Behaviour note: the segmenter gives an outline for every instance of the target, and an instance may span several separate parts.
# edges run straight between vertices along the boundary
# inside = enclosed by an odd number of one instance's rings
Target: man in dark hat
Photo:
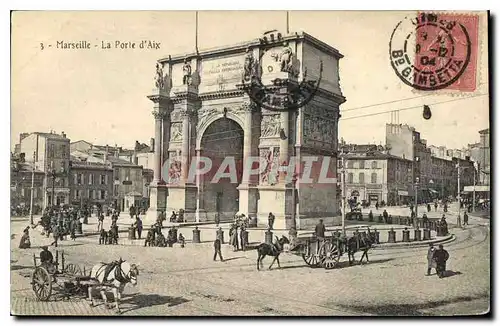
[[[53,262],[53,257],[52,253],[48,250],[48,246],[41,246],[42,250],[40,253],[40,260],[42,264],[44,263],[48,263],[52,264]]]
[[[446,270],[446,262],[449,258],[449,253],[445,250],[444,249],[442,244],[439,244],[439,249],[434,252],[434,256],[433,257],[436,262],[436,268],[437,274],[439,278],[443,278]]]
[[[55,272],[56,268],[54,260],[52,253],[48,250],[48,246],[42,246],[42,251],[41,251],[39,256],[40,258],[41,266],[45,267],[46,270],[50,273],[51,273]]]

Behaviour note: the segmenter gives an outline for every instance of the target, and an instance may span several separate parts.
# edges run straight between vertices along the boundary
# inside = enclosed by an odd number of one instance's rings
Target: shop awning
[[[465,186],[463,191],[466,192],[473,192],[475,187],[475,192],[489,192],[490,190],[490,189],[489,185],[477,185],[475,186]]]

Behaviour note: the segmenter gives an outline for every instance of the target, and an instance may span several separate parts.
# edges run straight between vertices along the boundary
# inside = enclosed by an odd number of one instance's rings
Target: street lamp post
[[[475,195],[476,176],[476,170],[478,166],[477,162],[474,162],[474,169],[473,188],[473,202],[472,211],[475,212],[475,205],[476,207],[475,198],[476,198]]]
[[[457,226],[460,227],[461,227],[461,218],[460,214],[461,210],[461,199],[460,188],[461,190],[460,183],[460,173],[461,175],[460,166],[460,161],[458,161],[457,166],[457,181],[458,187],[457,191],[458,207],[458,208]]]
[[[345,178],[345,171],[346,173],[345,166],[345,155],[343,147],[341,150],[341,184],[342,212],[342,233],[345,237],[345,217],[346,204],[345,206],[346,199]]]
[[[417,228],[418,222],[417,224],[418,212],[418,191],[419,181],[419,177],[416,177],[415,180],[414,188],[415,192],[415,217],[413,220],[414,228]]]
[[[34,224],[33,215],[34,194],[34,186],[35,170],[35,166],[36,152],[34,152],[33,155],[33,161],[32,174],[31,187],[30,206],[30,222],[32,226]]]

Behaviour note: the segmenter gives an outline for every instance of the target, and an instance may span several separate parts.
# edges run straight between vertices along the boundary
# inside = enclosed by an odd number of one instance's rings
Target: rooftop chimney
[[[106,143],[104,157],[103,159],[104,161],[104,164],[107,164],[108,154],[108,145]]]
[[[115,153],[114,153],[116,158],[119,158],[119,149],[116,143],[115,145]]]
[[[62,131],[61,134],[62,137],[65,138],[66,138],[66,135],[64,131]]]

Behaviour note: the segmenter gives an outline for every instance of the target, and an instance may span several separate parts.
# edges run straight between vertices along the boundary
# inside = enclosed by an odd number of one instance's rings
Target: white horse
[[[138,264],[131,264],[125,261],[121,260],[108,264],[100,263],[92,268],[90,276],[91,280],[97,281],[99,283],[89,286],[88,291],[90,303],[91,307],[95,305],[92,296],[92,291],[94,288],[98,288],[107,308],[111,308],[113,306],[108,304],[105,291],[110,288],[115,298],[116,309],[118,313],[120,312],[119,303],[123,291],[126,284],[130,282],[133,286],[137,286],[137,276],[139,275]]]

